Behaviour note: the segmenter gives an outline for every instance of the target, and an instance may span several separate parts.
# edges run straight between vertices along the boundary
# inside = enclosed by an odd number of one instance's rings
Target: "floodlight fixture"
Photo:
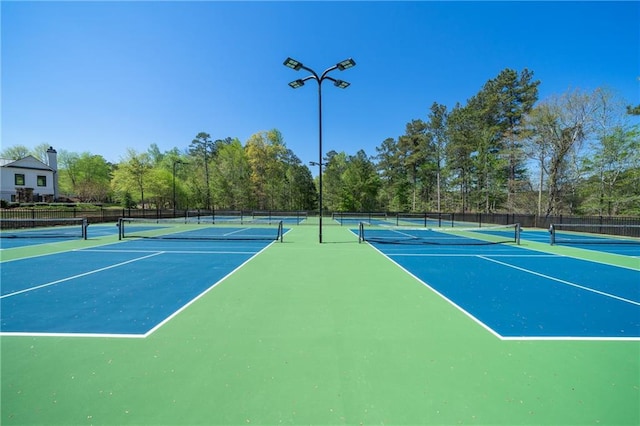
[[[304,65],[300,62],[289,57],[284,61],[284,65],[296,71],[299,71],[303,66]]]
[[[297,79],[287,84],[292,88],[295,89],[302,87],[304,84],[304,80],[300,79]]]
[[[356,65],[355,61],[351,58],[339,62],[336,66],[341,71],[343,71],[350,68],[355,66]]]
[[[337,88],[344,89],[351,84],[345,81],[333,78],[327,75],[332,71],[338,69],[341,71],[348,69],[356,65],[355,61],[351,58],[342,61],[328,68],[320,75],[310,68],[306,67],[300,62],[288,57],[283,64],[288,67],[296,71],[303,69],[310,72],[312,74],[304,78],[293,81],[287,84],[294,89],[302,87],[307,80],[314,79],[318,84],[318,146],[319,155],[318,162],[310,162],[310,165],[319,166],[318,185],[318,208],[319,212],[318,216],[319,228],[319,243],[322,243],[323,195],[323,186],[322,182],[323,174],[322,167],[323,167],[322,132],[322,82],[326,79],[332,81]]]

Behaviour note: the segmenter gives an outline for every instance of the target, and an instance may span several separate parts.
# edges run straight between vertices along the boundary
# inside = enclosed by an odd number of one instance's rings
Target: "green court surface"
[[[495,425],[640,425],[640,341],[572,340],[501,340],[368,245],[360,244],[348,228],[329,224],[324,228],[323,245],[318,244],[318,228],[312,224],[292,226],[283,243],[273,244],[147,338],[1,336],[1,424],[94,425],[228,425],[272,424],[363,425],[371,424],[424,425],[490,424]],[[43,246],[3,253],[3,260],[48,251]],[[522,242],[529,249],[552,250],[547,244]],[[103,241],[92,240],[68,243],[83,247]],[[582,256],[581,250],[566,250],[567,255]],[[105,242],[114,242],[114,237],[103,237]]]

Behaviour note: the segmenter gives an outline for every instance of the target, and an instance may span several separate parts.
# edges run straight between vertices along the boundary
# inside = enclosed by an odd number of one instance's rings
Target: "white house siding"
[[[0,180],[0,198],[7,201],[13,201],[17,199],[17,190],[20,188],[31,188],[33,192],[33,201],[38,201],[44,198],[53,199],[54,195],[54,181],[56,177],[54,170],[42,162],[31,156],[11,162],[4,161],[0,168],[1,169]],[[25,178],[24,185],[15,185],[15,174],[23,174]],[[38,186],[38,176],[46,176],[46,186]]]

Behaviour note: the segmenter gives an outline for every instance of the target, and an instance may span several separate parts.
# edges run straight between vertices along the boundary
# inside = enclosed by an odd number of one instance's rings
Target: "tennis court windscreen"
[[[370,227],[362,222],[359,227],[359,241],[382,244],[436,245],[475,245],[506,244],[511,243],[520,244],[520,224],[497,225],[475,228],[418,228],[396,227]]]
[[[552,224],[549,229],[551,245],[560,244],[640,244],[640,225],[622,225],[588,224]]]
[[[79,238],[86,239],[88,223],[86,218],[28,219],[12,219],[2,218],[0,221],[0,237],[5,238],[55,238],[59,239],[68,238]]]
[[[131,218],[120,218],[118,223],[119,231],[119,239],[130,238],[164,239],[173,240],[204,240],[235,241],[264,240],[283,241],[284,230],[282,220],[276,224],[264,225],[247,225],[237,226],[215,225],[211,223],[185,221],[184,219],[153,219]]]

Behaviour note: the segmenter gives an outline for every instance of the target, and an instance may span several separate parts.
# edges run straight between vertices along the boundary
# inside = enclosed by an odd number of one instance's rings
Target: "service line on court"
[[[0,299],[4,299],[10,297],[24,293],[51,286],[64,282],[79,278],[90,275],[107,270],[122,266],[128,264],[156,256],[164,253],[163,251],[159,251],[148,255],[122,262],[102,268],[97,269],[80,274],[36,286],[21,290],[15,292],[0,296]]]
[[[219,250],[213,251],[187,250],[162,250],[162,253],[171,254],[242,254],[253,255],[256,251],[223,251]],[[79,249],[75,251],[87,252],[110,253],[156,253],[158,250],[116,250],[86,249]]]
[[[425,253],[392,253],[387,256],[400,257],[480,257],[484,255],[478,254],[472,254],[466,253],[462,254],[448,253],[450,254],[436,253],[427,254]],[[554,254],[491,254],[490,257],[507,257],[511,258],[515,257],[534,258],[556,258],[561,256]]]
[[[482,259],[527,273],[567,285],[604,296],[635,305],[640,307],[640,302],[638,302],[608,293],[568,281],[564,280],[548,275],[527,269],[491,258],[483,255],[478,255],[477,257]]]

